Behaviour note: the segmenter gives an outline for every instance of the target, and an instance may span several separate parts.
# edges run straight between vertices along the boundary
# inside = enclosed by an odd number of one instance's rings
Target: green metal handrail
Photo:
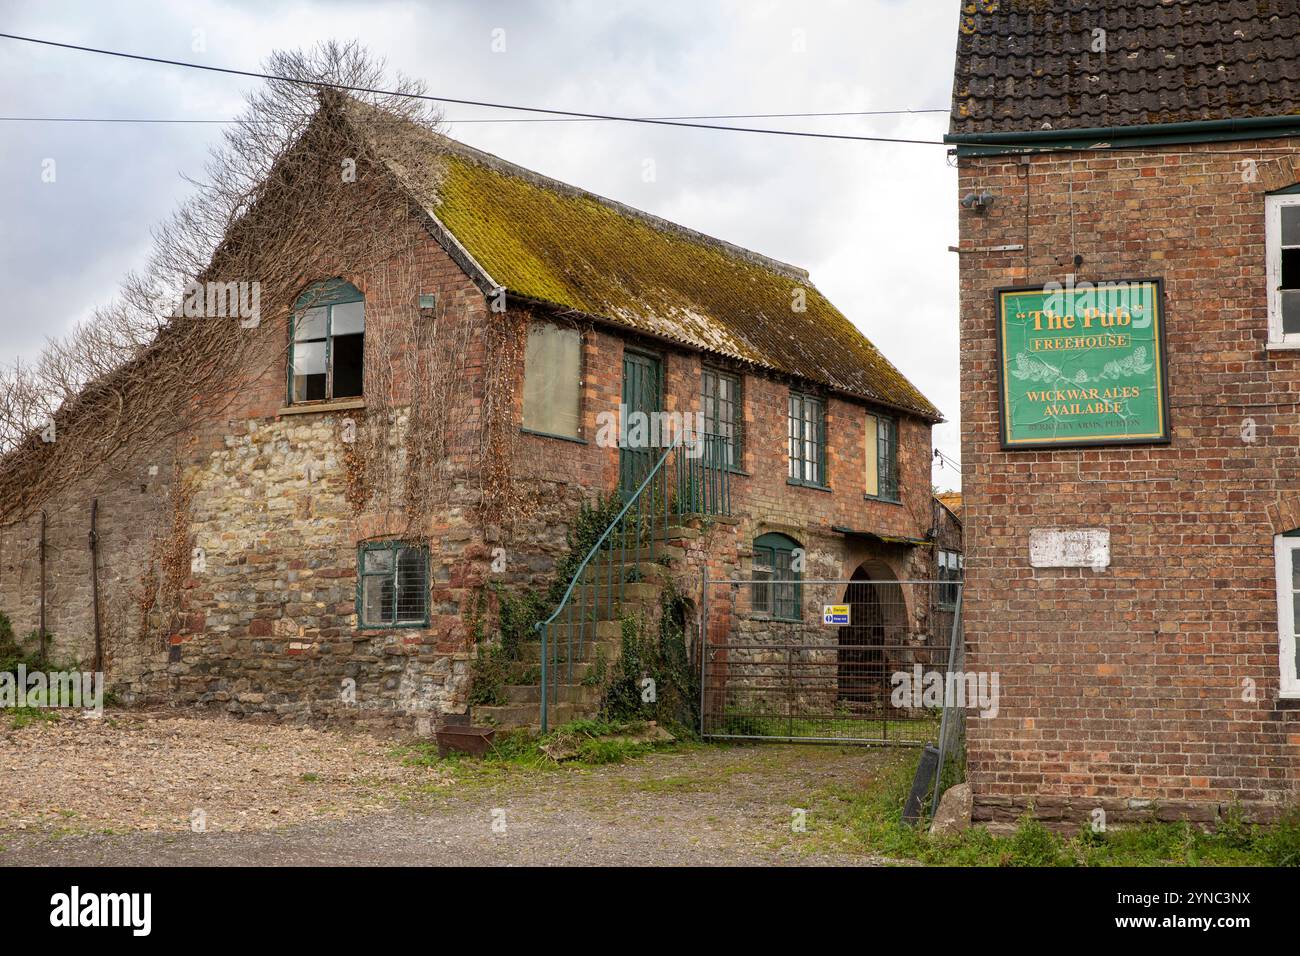
[[[578,565],[554,613],[534,626],[541,638],[541,666],[540,721],[543,734],[549,730],[549,701],[553,690],[558,691],[559,642],[550,642],[551,630],[562,614],[566,614],[567,640],[566,664],[571,679],[574,660],[574,633],[577,629],[577,654],[583,653],[588,617],[595,638],[598,609],[603,601],[607,610],[613,607],[616,588],[620,604],[625,596],[627,555],[630,536],[634,555],[647,550],[650,564],[655,562],[655,533],[660,517],[666,534],[670,518],[702,514],[729,515],[731,511],[729,441],[725,436],[679,434],[655,463]],[[582,579],[598,553],[608,552],[604,587],[599,586],[600,568],[585,583]],[[579,586],[585,587],[588,601],[575,623],[572,599]],[[669,477],[675,477],[675,494],[670,496]],[[675,469],[664,467],[675,456]],[[615,563],[619,565],[615,581]]]

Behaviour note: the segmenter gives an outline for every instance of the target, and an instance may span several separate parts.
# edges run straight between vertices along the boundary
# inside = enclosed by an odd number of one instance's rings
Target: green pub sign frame
[[[1170,441],[1164,338],[1164,297],[1161,279],[1125,279],[1073,284],[1001,288],[996,291],[1000,439],[1002,450],[1135,444],[1162,444]]]

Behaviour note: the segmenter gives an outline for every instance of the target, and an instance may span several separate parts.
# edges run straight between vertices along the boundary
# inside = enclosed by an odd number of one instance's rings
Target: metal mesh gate
[[[955,647],[960,655],[960,581],[904,581],[859,577],[847,580],[706,581],[701,610],[701,735],[714,738],[919,745],[937,739],[944,699],[932,691],[945,683],[950,664],[959,670],[960,660],[949,661]]]

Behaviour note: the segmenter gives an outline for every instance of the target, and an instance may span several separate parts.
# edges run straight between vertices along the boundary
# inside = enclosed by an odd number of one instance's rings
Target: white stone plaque
[[[1082,528],[1078,529],[1031,529],[1029,549],[1031,566],[1035,568],[1074,567],[1089,567],[1099,571],[1108,567],[1110,563],[1110,549],[1109,530],[1098,528]]]

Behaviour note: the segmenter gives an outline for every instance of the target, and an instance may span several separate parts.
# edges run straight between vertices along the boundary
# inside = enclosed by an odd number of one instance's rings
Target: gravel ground
[[[877,864],[890,861],[803,851],[790,819],[824,785],[870,785],[874,769],[890,757],[885,751],[817,746],[690,746],[611,766],[459,773],[442,767],[406,767],[393,753],[394,741],[364,734],[188,716],[119,714],[98,722],[69,720],[0,734],[0,767],[6,780],[0,798],[0,865],[540,865],[545,864],[668,865]],[[189,820],[196,806],[206,811],[207,832],[193,832]]]

